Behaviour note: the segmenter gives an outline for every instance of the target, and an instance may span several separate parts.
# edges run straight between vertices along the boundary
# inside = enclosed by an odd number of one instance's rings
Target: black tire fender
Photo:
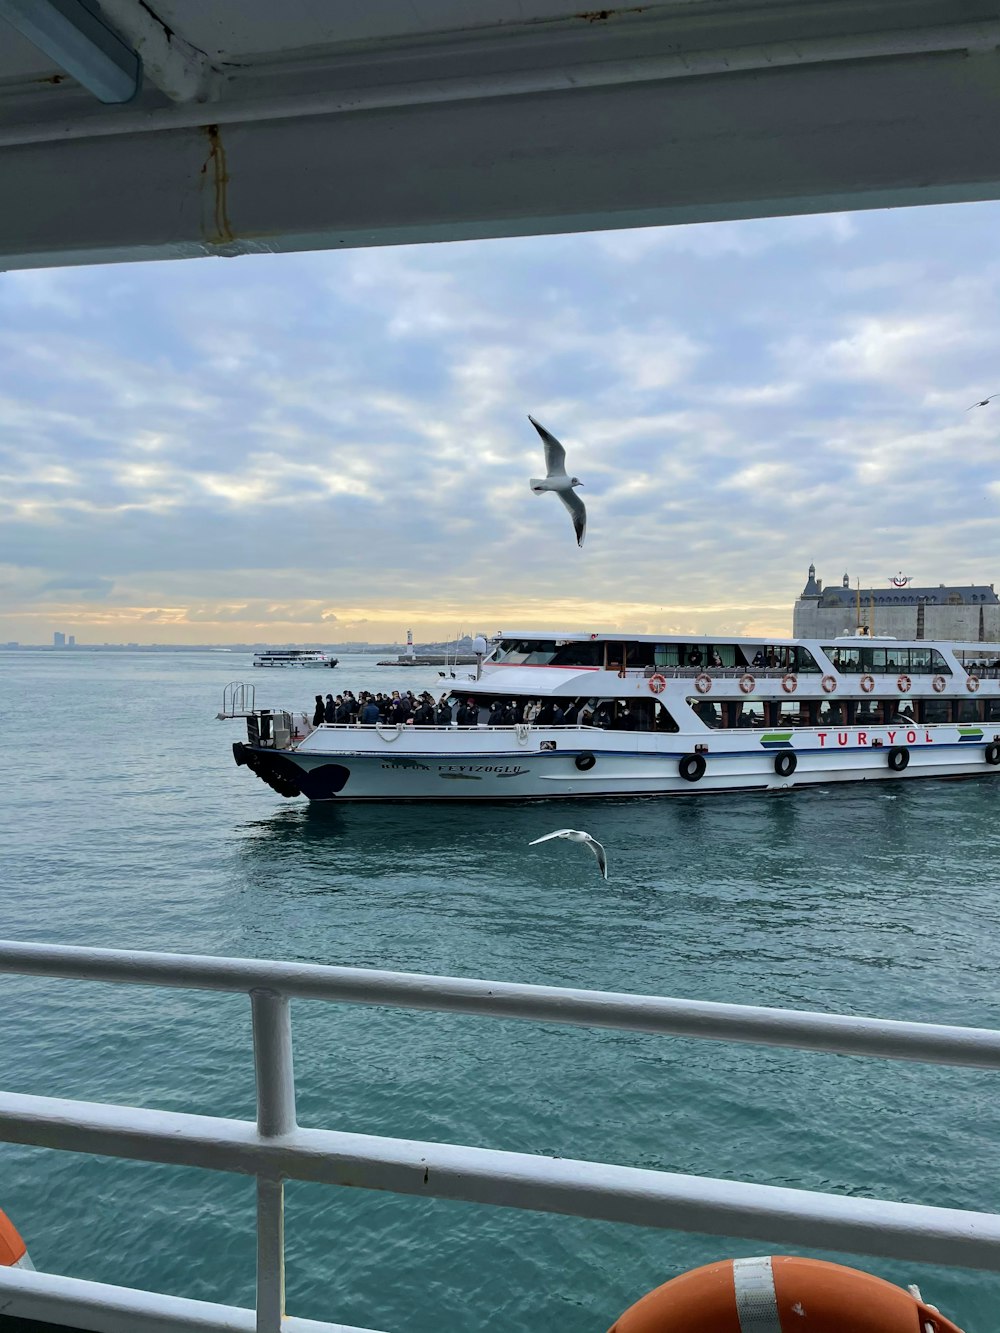
[[[994,766],[1000,764],[1000,743],[992,742],[985,747],[984,757],[987,764]]]
[[[910,754],[908,749],[901,747],[894,747],[889,750],[887,759],[890,769],[896,772],[902,772],[908,765],[910,758]]]
[[[795,772],[797,765],[797,757],[793,752],[787,751],[783,751],[775,756],[774,761],[774,770],[777,775],[783,777],[789,777]]]
[[[574,762],[578,770],[584,772],[588,771],[594,767],[596,763],[596,758],[591,752],[583,752],[577,756]]]
[[[678,765],[679,776],[686,781],[694,783],[698,781],[704,776],[707,765],[704,756],[699,754],[689,754],[682,757]]]

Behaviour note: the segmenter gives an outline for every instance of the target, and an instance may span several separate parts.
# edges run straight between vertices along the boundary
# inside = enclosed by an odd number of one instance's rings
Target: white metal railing
[[[0,942],[0,973],[241,993],[250,996],[257,1095],[256,1122],[0,1092],[0,1141],[253,1175],[257,1181],[257,1312],[32,1272],[0,1268],[0,1299],[5,1313],[112,1333],[172,1333],[194,1329],[209,1333],[366,1333],[346,1326],[284,1317],[283,1180],[293,1179],[517,1208],[1000,1272],[1000,1214],[898,1203],[560,1158],[297,1127],[289,999],[297,998],[622,1029],[699,1039],[756,1043],[844,1054],[1000,1070],[1000,1031],[614,993],[303,964]]]

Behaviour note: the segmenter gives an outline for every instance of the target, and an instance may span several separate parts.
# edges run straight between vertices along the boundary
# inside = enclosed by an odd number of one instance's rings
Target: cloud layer
[[[966,413],[967,404],[999,389],[997,204],[380,250],[0,275],[0,638],[41,643],[60,627],[85,640],[184,641],[394,639],[412,624],[420,638],[504,625],[785,631],[810,559],[829,580],[847,572],[878,583],[901,567],[921,583],[993,581],[998,553],[1000,403]],[[527,490],[542,461],[528,411],[564,440],[589,508],[588,545],[580,552],[559,501]]]

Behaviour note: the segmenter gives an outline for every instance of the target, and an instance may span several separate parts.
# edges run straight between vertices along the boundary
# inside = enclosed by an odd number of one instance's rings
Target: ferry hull
[[[779,752],[796,756],[793,773],[776,772],[774,752],[714,750],[704,756],[704,773],[693,782],[680,775],[681,762],[692,757],[694,747],[636,753],[587,749],[480,751],[457,754],[425,753],[279,751],[235,745],[236,761],[246,764],[284,796],[302,795],[313,801],[508,801],[668,796],[788,791],[803,787],[846,782],[896,782],[919,778],[959,778],[998,775],[1000,768],[987,762],[985,745],[970,746],[944,741],[906,747],[906,765],[900,772],[890,766],[891,746],[829,752],[804,746]]]

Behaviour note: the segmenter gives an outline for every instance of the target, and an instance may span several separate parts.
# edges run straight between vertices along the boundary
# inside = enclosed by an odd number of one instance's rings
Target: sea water
[[[284,800],[231,760],[240,725],[215,721],[227,680],[254,679],[260,704],[308,709],[317,690],[441,686],[437,671],[378,668],[371,658],[344,658],[336,671],[260,672],[239,654],[0,652],[3,770],[0,935],[16,939],[343,964],[1000,1027],[997,979],[998,781],[862,784],[785,795],[486,806],[315,806]],[[586,1159],[718,1177],[973,1209],[999,1209],[1000,1077],[993,1073],[624,1033],[294,1001],[292,1006],[301,1124]],[[401,1333],[448,1328],[601,1332],[640,1294],[688,1267],[730,1255],[796,1251],[789,1245],[689,1235],[501,1209],[291,1183],[286,1190],[288,1312]],[[254,1298],[254,1183],[236,1176],[0,1145],[0,1203],[20,1228],[40,1269],[247,1306]],[[0,1087],[8,1090],[252,1119],[255,1105],[248,1002],[244,997],[0,976]],[[1000,1304],[1000,1277],[829,1254],[922,1290],[969,1333],[990,1333]],[[529,847],[529,840],[560,826],[585,827],[608,848],[607,884],[584,847],[558,842]]]

